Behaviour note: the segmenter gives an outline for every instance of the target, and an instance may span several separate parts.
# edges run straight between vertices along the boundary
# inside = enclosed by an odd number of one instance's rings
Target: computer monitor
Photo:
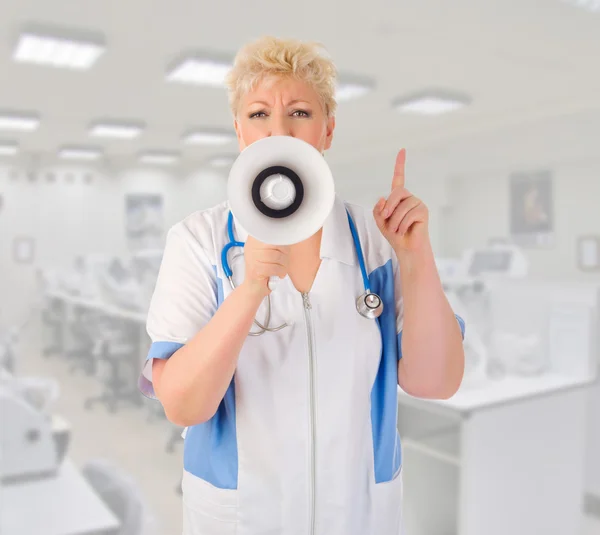
[[[481,250],[474,253],[469,269],[469,276],[478,276],[485,273],[508,273],[511,267],[513,255],[513,251],[505,250],[490,250]]]

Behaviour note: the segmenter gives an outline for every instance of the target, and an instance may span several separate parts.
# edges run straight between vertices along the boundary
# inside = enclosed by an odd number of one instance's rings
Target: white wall
[[[332,169],[336,178],[336,188],[339,194],[346,200],[363,206],[371,210],[380,197],[387,197],[390,193],[396,153],[394,149],[367,160],[349,163],[344,165],[332,165]],[[443,245],[441,241],[441,213],[446,201],[447,194],[443,176],[436,171],[428,170],[424,172],[420,170],[420,156],[413,158],[411,153],[410,164],[407,160],[405,183],[405,187],[413,194],[419,197],[428,207],[430,214],[430,237],[435,252],[441,252]]]
[[[529,260],[531,275],[537,277],[564,279],[600,279],[600,273],[587,273],[578,269],[576,252],[578,236],[600,233],[600,162],[582,162],[551,165],[553,180],[555,235],[553,245],[527,248],[525,252]],[[510,237],[509,205],[509,177],[502,171],[491,171],[481,175],[449,179],[449,189],[453,192],[450,206],[443,214],[443,253],[454,257],[467,247],[484,245],[490,237]],[[540,162],[540,168],[545,169],[544,163]]]
[[[76,255],[90,253],[127,254],[125,227],[125,194],[134,192],[162,194],[164,199],[164,231],[177,221],[195,210],[208,207],[225,199],[226,178],[221,174],[206,171],[194,173],[182,178],[165,171],[150,169],[131,170],[110,176],[90,168],[64,168],[42,169],[34,174],[35,179],[31,181],[21,167],[0,167],[0,191],[3,197],[3,204],[0,213],[0,325],[19,322],[35,297],[35,268],[69,266]],[[17,236],[32,236],[35,240],[35,257],[32,265],[16,264],[13,259],[13,242]],[[84,178],[88,172],[94,177],[90,184]],[[47,179],[48,173],[53,173],[57,179],[52,182]],[[17,179],[10,178],[16,170]]]

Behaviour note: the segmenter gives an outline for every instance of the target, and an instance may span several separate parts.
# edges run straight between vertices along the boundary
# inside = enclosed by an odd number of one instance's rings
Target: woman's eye
[[[258,117],[259,116],[263,116],[265,115],[264,112],[255,112],[250,115],[250,118]]]
[[[295,110],[293,113],[293,115],[304,117],[309,117],[309,113],[303,110]],[[297,115],[298,114],[300,115]]]

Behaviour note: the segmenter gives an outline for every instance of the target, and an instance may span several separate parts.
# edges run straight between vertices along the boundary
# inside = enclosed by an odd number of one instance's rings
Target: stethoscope
[[[357,298],[356,303],[356,307],[359,314],[368,319],[375,319],[379,317],[383,310],[383,302],[378,294],[371,292],[361,245],[355,225],[350,213],[346,209],[350,229],[351,231],[363,281],[364,293]],[[221,261],[223,270],[231,286],[233,291],[236,287],[233,280],[233,273],[228,260],[228,254],[230,249],[234,247],[244,247],[245,243],[235,239],[233,229],[233,216],[230,210],[228,217],[227,226],[227,230],[229,242],[223,247],[221,255]],[[257,336],[261,335],[265,332],[277,332],[290,325],[286,322],[276,327],[270,327],[271,303],[270,294],[267,299],[267,313],[264,325],[255,319],[254,324],[258,326],[261,331],[255,332],[250,332],[250,336]],[[239,253],[234,259],[243,254]]]

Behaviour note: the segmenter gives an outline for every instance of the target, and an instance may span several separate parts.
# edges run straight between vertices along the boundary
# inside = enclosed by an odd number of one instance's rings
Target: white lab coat
[[[322,262],[310,292],[302,296],[286,276],[272,294],[272,327],[285,322],[293,324],[281,331],[247,338],[241,351],[235,375],[217,413],[209,422],[186,429],[183,474],[184,535],[397,535],[402,533],[402,454],[397,428],[397,373],[403,313],[396,256],[377,228],[370,212],[336,198],[332,212],[324,225],[321,248]],[[227,202],[193,214],[170,229],[164,256],[148,316],[148,329],[152,344],[139,386],[147,396],[152,396],[151,359],[169,357],[207,323],[231,290],[221,265],[221,252],[227,241]],[[358,232],[372,289],[384,300],[384,313],[376,320],[366,319],[357,313],[355,301],[365,290],[345,210],[349,208]],[[243,282],[244,263],[242,255],[231,262],[236,284]],[[248,234],[236,222],[234,238],[244,242]],[[264,303],[256,317],[265,318]],[[241,249],[231,249],[231,259]]]

